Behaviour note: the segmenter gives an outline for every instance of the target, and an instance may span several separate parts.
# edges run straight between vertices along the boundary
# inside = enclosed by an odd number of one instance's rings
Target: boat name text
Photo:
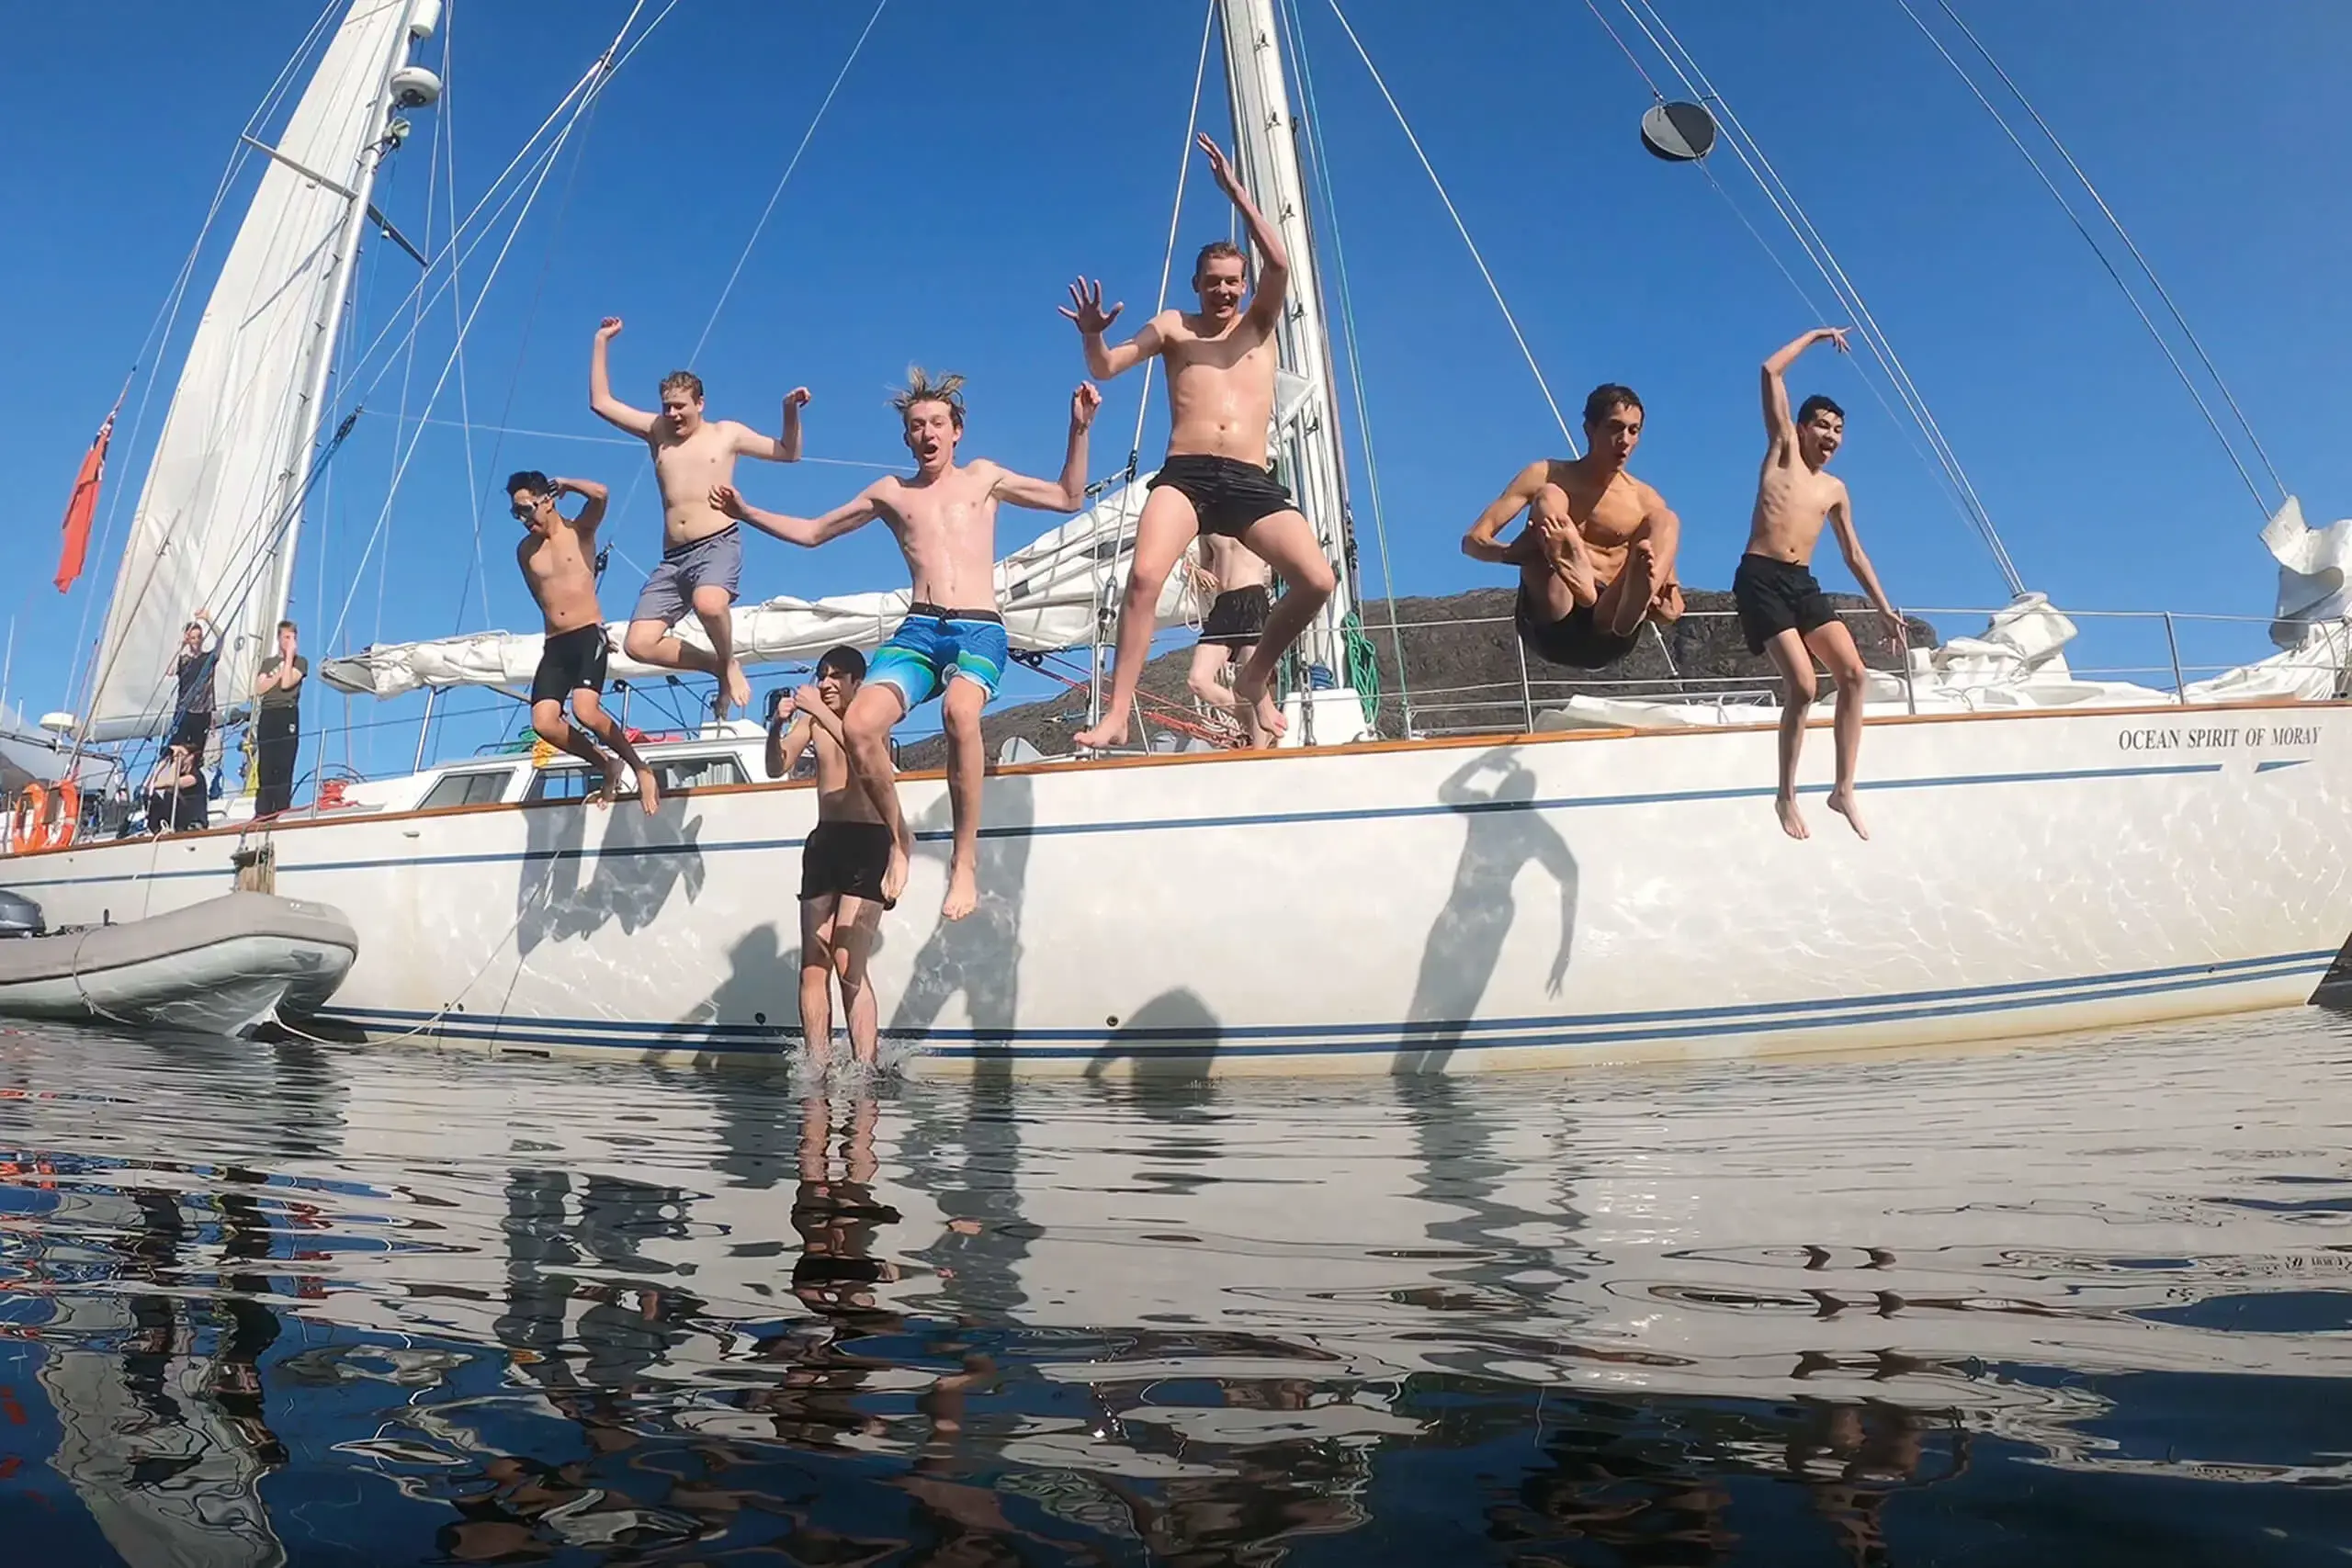
[[[2283,726],[2272,728],[2256,727],[2147,728],[2126,729],[2118,734],[2119,749],[2127,751],[2230,750],[2263,746],[2310,746],[2317,743],[2320,729],[2313,726]]]

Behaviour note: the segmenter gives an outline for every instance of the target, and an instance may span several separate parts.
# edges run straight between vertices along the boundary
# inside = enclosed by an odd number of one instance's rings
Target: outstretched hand
[[[1238,199],[1242,195],[1238,177],[1226,154],[1205,131],[1196,135],[1196,145],[1207,158],[1212,175],[1219,187],[1230,197]]]
[[[595,334],[599,340],[608,341],[621,333],[624,324],[622,319],[617,317],[607,317],[603,319]]]
[[[788,411],[797,410],[806,406],[812,399],[808,389],[805,387],[795,387],[784,396],[784,406]]]
[[[738,491],[731,485],[720,484],[712,487],[708,494],[708,503],[722,513],[738,521],[747,521],[745,503]]]
[[[1818,335],[1825,337],[1833,344],[1838,353],[1843,354],[1850,352],[1848,336],[1851,327],[1840,327],[1835,328],[1824,327],[1817,330]]]
[[[1072,428],[1082,431],[1088,429],[1102,400],[1101,391],[1090,381],[1081,381],[1074,390],[1071,402],[1070,416]]]
[[[1057,310],[1075,323],[1083,335],[1098,336],[1106,332],[1124,309],[1124,301],[1113,303],[1106,311],[1102,304],[1102,282],[1080,277],[1069,286],[1073,307],[1059,307]]]

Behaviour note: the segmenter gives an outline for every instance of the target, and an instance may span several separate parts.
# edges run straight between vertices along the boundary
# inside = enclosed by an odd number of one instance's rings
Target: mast
[[[1278,339],[1276,458],[1303,513],[1315,528],[1336,569],[1337,585],[1329,601],[1297,645],[1306,664],[1321,668],[1337,689],[1348,687],[1345,624],[1356,604],[1355,551],[1333,389],[1335,382],[1317,259],[1280,47],[1274,0],[1220,0],[1220,18],[1233,126],[1234,162],[1246,187],[1276,229],[1291,258],[1291,274]]]
[[[333,377],[335,338],[359,257],[361,236],[372,210],[372,189],[385,157],[403,141],[409,129],[400,111],[433,100],[421,84],[403,86],[413,45],[430,37],[437,25],[442,0],[389,0],[402,8],[374,98],[373,132],[358,152],[356,171],[346,194],[346,210],[335,241],[329,283],[321,297],[321,308],[310,324],[306,374],[269,516],[290,517],[278,540],[263,601],[268,612],[259,622],[267,647],[267,631],[284,617],[291,596],[296,542],[304,520],[306,482]]]

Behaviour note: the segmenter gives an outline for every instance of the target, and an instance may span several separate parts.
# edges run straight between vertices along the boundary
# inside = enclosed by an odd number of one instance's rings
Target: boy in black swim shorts
[[[594,565],[596,532],[605,512],[607,489],[594,480],[549,478],[537,469],[514,473],[507,484],[512,514],[526,530],[516,552],[518,565],[543,614],[544,649],[531,684],[531,714],[534,729],[545,741],[581,759],[600,775],[600,786],[589,799],[596,805],[610,804],[616,791],[616,762],[629,769],[637,780],[641,808],[650,816],[659,808],[659,784],[617,723],[601,708],[600,695],[607,667],[606,632],[598,605]],[[566,518],[557,506],[559,497],[577,495],[585,502],[576,515]]]
[[[819,660],[813,683],[799,688],[786,704],[781,687],[771,694],[765,767],[769,778],[784,778],[805,750],[815,750],[818,819],[803,845],[800,892],[802,950],[800,1004],[803,1034],[810,1062],[822,1066],[832,1058],[832,989],[838,984],[854,1056],[861,1064],[875,1066],[878,1054],[878,1007],[867,976],[867,961],[882,911],[890,906],[882,890],[893,840],[868,796],[852,779],[842,718],[866,673],[866,661],[855,649],[837,646]]]

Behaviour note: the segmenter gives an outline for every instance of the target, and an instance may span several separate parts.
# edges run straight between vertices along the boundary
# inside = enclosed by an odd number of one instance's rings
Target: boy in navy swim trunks
[[[1854,776],[1863,719],[1866,671],[1859,651],[1808,568],[1825,522],[1833,529],[1848,566],[1901,648],[1905,623],[1884,592],[1858,539],[1846,485],[1826,472],[1826,463],[1842,444],[1843,411],[1826,396],[1809,396],[1792,420],[1783,373],[1807,348],[1826,340],[1846,352],[1845,329],[1817,328],[1783,346],[1761,366],[1762,409],[1769,437],[1746,551],[1735,574],[1732,592],[1750,651],[1769,654],[1783,678],[1776,811],[1784,831],[1796,840],[1810,836],[1795,799],[1796,773],[1806,716],[1817,692],[1813,664],[1817,657],[1836,682],[1836,776],[1827,802],[1864,839],[1870,837],[1854,803]]]
[[[876,654],[843,722],[853,773],[890,830],[892,844],[881,891],[885,908],[892,907],[904,889],[912,851],[888,758],[888,732],[913,708],[943,694],[942,722],[948,743],[954,845],[943,917],[959,920],[977,908],[977,840],[984,762],[979,715],[1001,680],[1009,648],[995,591],[994,525],[998,503],[1072,513],[1084,505],[1088,430],[1102,398],[1091,383],[1080,383],[1072,394],[1065,465],[1057,481],[1024,478],[985,459],[959,466],[955,459],[966,416],[959,375],[933,379],[914,367],[908,388],[892,400],[917,469],[910,478],[885,477],[842,506],[813,520],[780,515],[749,506],[730,486],[715,486],[709,499],[716,509],[789,542],[812,547],[880,517],[889,526],[910,570],[913,602],[903,623]]]
[[[615,799],[615,757],[636,776],[642,810],[650,816],[659,808],[659,784],[617,723],[601,708],[600,694],[607,666],[606,635],[596,595],[595,532],[605,513],[607,490],[594,480],[549,478],[537,469],[515,472],[507,482],[511,513],[526,529],[515,554],[527,585],[543,612],[545,637],[531,691],[533,728],[542,739],[585,761],[601,778],[591,803],[602,806]],[[557,500],[565,493],[582,497],[584,505],[569,519],[558,510]],[[564,716],[567,701],[577,724]]]
[[[1320,540],[1270,468],[1267,455],[1280,346],[1277,338],[1289,270],[1286,250],[1213,141],[1204,134],[1197,139],[1216,183],[1237,208],[1261,258],[1256,292],[1250,296],[1245,256],[1230,241],[1215,241],[1199,251],[1193,282],[1201,301],[1198,313],[1163,310],[1125,344],[1107,345],[1103,335],[1124,306],[1102,306],[1101,283],[1081,278],[1070,285],[1071,306],[1060,310],[1079,328],[1090,374],[1107,379],[1156,355],[1166,360],[1170,418],[1168,456],[1152,479],[1137,531],[1121,611],[1112,687],[1099,724],[1073,738],[1080,747],[1100,749],[1125,741],[1133,698],[1156,626],[1156,607],[1170,570],[1198,534],[1227,535],[1279,572],[1287,586],[1234,679],[1235,707],[1251,746],[1266,746],[1286,728],[1270,691],[1278,663],[1331,596],[1337,578]]]

